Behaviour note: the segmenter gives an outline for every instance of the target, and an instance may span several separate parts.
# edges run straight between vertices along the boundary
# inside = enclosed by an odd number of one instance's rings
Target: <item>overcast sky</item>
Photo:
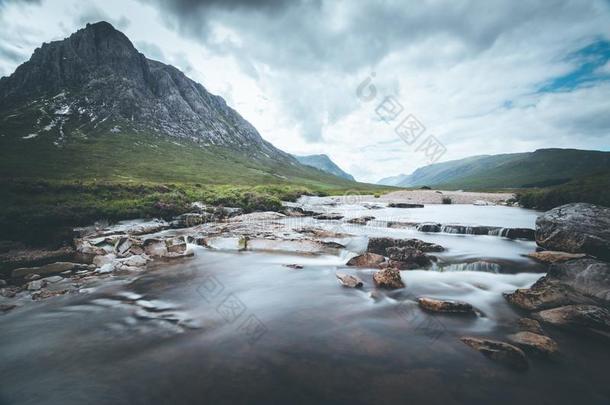
[[[106,20],[125,33],[145,56],[174,65],[212,92],[221,96],[257,128],[263,137],[285,151],[298,154],[325,153],[359,180],[372,182],[384,177],[409,172],[436,159],[421,145],[434,138],[446,149],[440,162],[472,155],[530,151],[540,148],[557,147],[610,150],[610,0],[472,1],[270,1],[254,0],[162,1],[113,0],[97,1],[61,0],[24,1],[0,0],[0,76],[10,75],[43,42],[62,39],[87,23]],[[405,141],[394,132],[397,125],[411,114],[426,128],[424,132],[411,130]]]

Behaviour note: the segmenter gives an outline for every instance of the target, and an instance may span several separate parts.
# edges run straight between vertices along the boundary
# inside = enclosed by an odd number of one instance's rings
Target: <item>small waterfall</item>
[[[486,261],[474,261],[476,262],[451,264],[442,268],[442,271],[472,271],[492,273],[500,273],[501,267],[499,264]]]

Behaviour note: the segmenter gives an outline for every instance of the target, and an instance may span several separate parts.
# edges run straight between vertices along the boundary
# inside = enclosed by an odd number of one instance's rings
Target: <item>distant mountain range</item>
[[[404,187],[417,187],[426,186],[451,189],[513,188],[544,187],[562,184],[581,177],[610,172],[610,152],[580,150],[572,149],[540,149],[533,152],[477,156],[425,166],[416,170],[411,175],[401,175],[380,179],[377,184]]]
[[[263,139],[256,129],[220,97],[209,93],[202,85],[193,81],[176,68],[147,58],[136,49],[128,38],[107,22],[97,22],[79,30],[64,40],[45,43],[35,50],[30,60],[20,65],[12,75],[0,78],[0,178],[71,179],[87,179],[129,181],[181,181],[240,184],[287,182],[302,184],[326,184],[349,185],[348,181],[301,164],[293,156],[278,149]]]
[[[301,156],[293,155],[302,164],[314,167],[323,171],[348,180],[355,181],[354,177],[344,171],[335,164],[327,155],[323,154],[316,155],[309,155]]]

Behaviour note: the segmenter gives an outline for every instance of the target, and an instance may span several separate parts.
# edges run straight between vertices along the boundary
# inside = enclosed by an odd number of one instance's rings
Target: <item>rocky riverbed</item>
[[[199,395],[219,401],[254,399],[268,402],[288,400],[293,392],[298,402],[324,398],[362,402],[405,398],[444,402],[456,395],[482,404],[502,393],[523,400],[570,402],[566,392],[577,392],[593,403],[608,399],[609,391],[598,373],[602,364],[597,356],[610,341],[608,307],[610,276],[604,253],[608,243],[607,208],[584,205],[568,206],[543,214],[511,207],[462,205],[415,208],[389,207],[390,203],[304,198],[295,204],[287,203],[283,212],[243,213],[236,209],[194,205],[193,212],[170,220],[127,221],[109,226],[92,226],[75,230],[72,260],[58,262],[38,252],[29,263],[25,254],[3,273],[0,289],[0,324],[6,332],[1,339],[0,374],[13,384],[0,395],[20,403],[35,397],[19,390],[28,367],[17,350],[19,342],[33,352],[50,349],[55,366],[66,367],[65,352],[85,375],[112,364],[132,374],[150,362],[162,361],[181,382],[159,370],[142,372],[149,381],[171,381],[181,389],[177,402]],[[30,376],[50,398],[57,398],[59,381],[42,371]],[[512,390],[506,386],[487,389],[460,387],[472,379],[522,385]],[[139,377],[129,383],[116,382],[113,388],[136,396]],[[159,386],[142,396],[150,401],[166,397],[171,392]],[[239,388],[231,392],[226,373],[235,367]],[[65,381],[78,385],[79,374],[60,372]],[[277,372],[287,375],[287,388],[277,389]],[[245,382],[254,370],[262,392]],[[96,397],[97,388],[83,385],[78,392]],[[539,396],[533,387],[553,389],[557,395]],[[64,346],[64,333],[75,336],[74,346]],[[193,384],[186,382],[203,372],[205,383]],[[140,360],[124,363],[128,352],[137,353]],[[101,377],[97,383],[106,390],[111,380]],[[368,380],[368,391],[345,389],[362,386]],[[566,387],[557,387],[552,380],[566,381]],[[105,340],[106,348],[90,346]],[[97,355],[115,359],[107,363]],[[148,349],[158,346],[163,354]],[[206,364],[193,362],[199,356]]]

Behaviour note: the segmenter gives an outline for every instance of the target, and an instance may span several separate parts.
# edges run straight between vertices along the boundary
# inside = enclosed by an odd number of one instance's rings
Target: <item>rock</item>
[[[185,253],[187,249],[187,245],[184,239],[185,238],[178,237],[177,238],[167,239],[165,242],[167,247],[167,251],[170,253],[181,255]]]
[[[416,229],[421,232],[433,232],[438,233],[436,232],[441,232],[442,227],[441,224],[437,223],[426,222],[426,223],[417,224]]]
[[[491,202],[483,200],[475,200],[472,204],[476,206],[491,206],[496,205],[492,202]]]
[[[347,266],[368,267],[377,267],[386,261],[385,257],[381,255],[373,253],[366,253],[353,257],[346,263]]]
[[[303,269],[304,267],[303,265],[295,264],[287,264],[283,266],[294,269]]]
[[[93,259],[92,264],[93,264],[97,267],[100,267],[108,263],[112,262],[116,259],[116,255],[111,253],[111,254],[95,256]]]
[[[382,288],[393,289],[404,288],[405,286],[401,278],[400,271],[395,268],[386,268],[378,271],[374,273],[373,278],[374,281],[377,286]]]
[[[286,217],[286,215],[278,212],[270,211],[264,212],[255,212],[247,214],[238,215],[231,218],[228,222],[249,222],[268,221],[282,219]]]
[[[426,297],[422,297],[417,300],[420,307],[426,310],[434,312],[449,313],[457,313],[475,315],[476,313],[473,307],[469,304],[465,302],[450,300],[442,300],[431,298]]]
[[[123,259],[120,260],[121,264],[126,266],[135,267],[142,267],[146,265],[148,260],[144,257],[140,255],[134,255],[127,258]]]
[[[71,260],[71,257],[74,255],[75,251],[71,246],[64,246],[58,249],[49,250],[47,249],[37,249],[27,248],[20,244],[10,242],[6,249],[0,255],[0,267],[13,268],[39,266],[43,264],[58,261]]]
[[[15,304],[14,304],[0,304],[0,313],[5,313],[17,307],[16,306]]]
[[[42,277],[38,274],[37,274],[33,273],[35,274],[28,274],[22,278],[26,281],[30,281],[39,279]]]
[[[574,253],[585,253],[605,259],[610,259],[610,208],[584,203],[574,203],[557,207],[538,217],[536,221],[536,243],[548,250],[556,250]]]
[[[70,292],[70,290],[66,289],[62,289],[64,290],[56,290],[52,291],[48,290],[41,290],[37,291],[32,294],[32,299],[34,300],[38,300],[45,299],[61,295],[63,295]]]
[[[114,248],[114,252],[118,257],[122,257],[127,256],[130,252],[131,248],[138,245],[140,243],[136,240],[128,237],[120,237],[116,242]]]
[[[420,250],[410,247],[386,247],[386,253],[391,261],[393,261],[396,267],[406,270],[411,269],[424,268],[430,266],[436,258],[432,256],[427,255]]]
[[[388,206],[390,208],[423,208],[424,206],[423,204],[403,203],[389,203]]]
[[[544,335],[544,332],[539,322],[533,319],[527,318],[520,318],[518,321],[518,325],[520,330],[534,333],[542,335]]]
[[[182,214],[174,218],[170,223],[170,227],[175,228],[187,228],[192,227],[211,221],[215,219],[213,214],[203,212],[205,213],[188,213]]]
[[[339,214],[329,213],[325,213],[323,214],[319,214],[313,217],[316,219],[319,220],[341,220],[343,217],[343,215]]]
[[[78,265],[70,262],[58,262],[38,267],[24,268],[19,268],[12,271],[11,276],[14,278],[22,278],[28,274],[37,274],[41,275],[61,273],[62,272],[74,269]]]
[[[609,263],[589,258],[572,260],[562,263],[554,264],[550,266],[546,276],[572,288],[579,293],[591,297],[602,300],[610,305],[610,265]]]
[[[144,250],[146,254],[152,257],[162,257],[167,256],[168,252],[167,246],[164,240],[151,238],[144,240],[143,245]]]
[[[3,287],[7,285],[7,282],[5,280],[1,279],[0,280],[0,287]]]
[[[341,272],[337,272],[336,274],[336,278],[338,279],[340,284],[345,287],[354,288],[359,288],[363,286],[363,283],[361,279],[356,276]]]
[[[576,291],[572,288],[555,280],[550,279],[548,276],[544,276],[528,289],[518,289],[511,293],[505,293],[504,297],[512,304],[526,310],[538,310],[556,307],[565,305],[583,303],[594,303],[594,300]]]
[[[115,269],[115,264],[114,262],[110,262],[105,264],[98,269],[97,270],[96,272],[99,274],[105,274],[112,273]]]
[[[432,243],[422,241],[418,239],[396,239],[384,237],[371,237],[368,242],[367,251],[370,252],[382,255],[387,255],[386,249],[390,247],[409,247],[414,248],[423,252],[440,252],[444,250],[442,246]]]
[[[523,331],[508,336],[509,341],[510,341],[524,350],[533,353],[546,356],[550,356],[559,352],[557,343],[552,339],[546,336],[528,331]]]
[[[535,240],[535,232],[533,229],[525,228],[504,228],[501,232],[501,236],[511,239],[518,239]]]
[[[16,286],[8,286],[10,287],[0,288],[0,296],[7,298],[11,298],[15,297],[17,293],[18,293],[22,290],[20,287]]]
[[[27,290],[34,291],[39,290],[47,284],[42,280],[33,280],[35,281],[31,281],[26,285]]]
[[[610,331],[610,311],[601,307],[593,305],[569,305],[541,311],[533,315],[535,319],[555,326],[576,329],[592,329],[606,331]]]
[[[557,251],[541,251],[528,254],[527,256],[533,259],[543,263],[551,264],[564,262],[569,260],[582,258],[586,257],[586,254],[580,253],[572,253]]]
[[[365,225],[366,225],[366,223],[376,218],[372,216],[363,216],[361,217],[353,218],[348,220],[347,222],[352,224]]]
[[[48,283],[56,283],[61,281],[65,279],[64,278],[60,276],[52,276],[42,279],[41,281]]]
[[[519,348],[504,342],[487,339],[472,337],[463,337],[459,339],[472,348],[478,351],[490,359],[496,361],[516,370],[526,370],[529,366],[525,353]]]

